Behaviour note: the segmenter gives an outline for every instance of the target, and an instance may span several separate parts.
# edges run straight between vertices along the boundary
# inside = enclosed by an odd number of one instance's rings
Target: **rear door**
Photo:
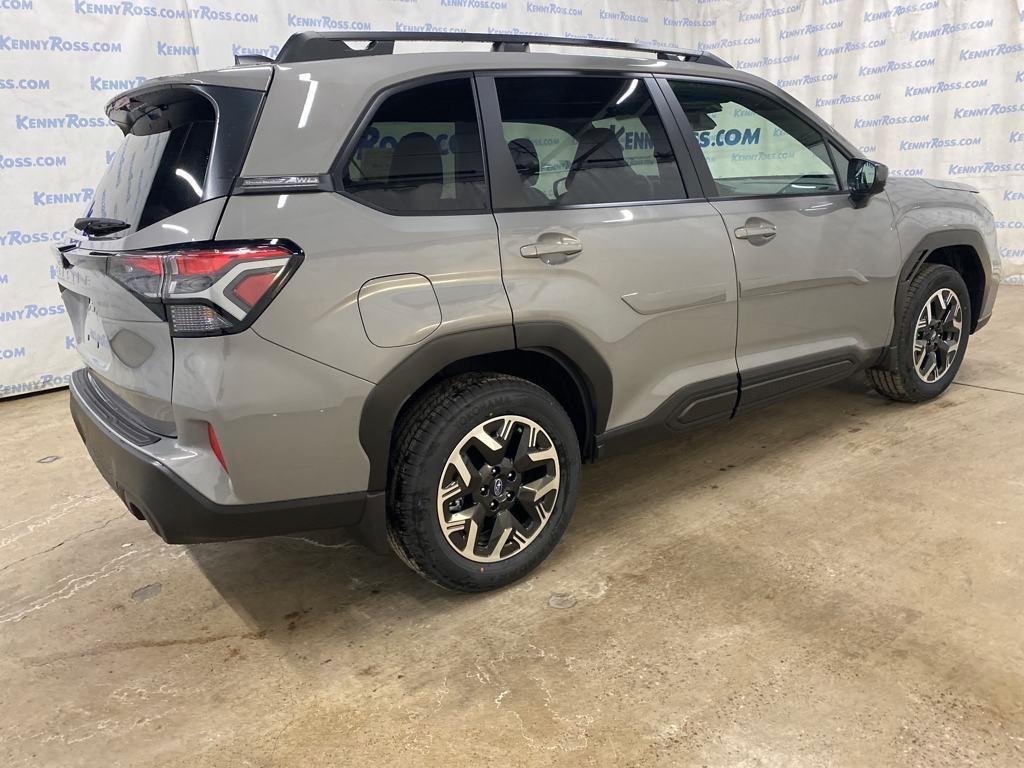
[[[673,77],[664,81],[681,109],[680,122],[689,124],[693,152],[707,194],[726,222],[735,254],[739,288],[737,358],[742,384],[740,409],[772,401],[793,391],[842,378],[877,355],[888,339],[899,253],[893,213],[884,193],[855,205],[845,188],[846,159],[821,129],[772,96],[739,84]]]
[[[269,78],[269,68],[246,74],[244,88],[167,82],[145,86],[113,101],[107,112],[126,134],[83,217],[118,220],[124,227],[108,236],[77,231],[56,249],[57,278],[72,326],[77,348],[94,381],[148,419],[149,425],[158,431],[170,432],[173,351],[170,333],[159,302],[148,302],[126,286],[151,278],[121,257],[128,251],[150,250],[173,244],[212,240],[227,196],[239,170]]]
[[[511,302],[518,344],[543,346],[545,335],[558,325],[582,337],[605,360],[612,374],[610,415],[597,429],[676,428],[730,415],[736,399],[736,288],[733,258],[721,217],[710,204],[687,193],[697,184],[684,149],[665,130],[664,100],[644,76],[505,73],[478,77],[484,117],[504,283]]]

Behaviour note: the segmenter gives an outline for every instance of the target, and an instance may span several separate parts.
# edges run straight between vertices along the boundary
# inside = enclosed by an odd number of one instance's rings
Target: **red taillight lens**
[[[244,275],[241,279],[232,284],[230,290],[234,295],[250,308],[256,305],[270,289],[279,274],[275,271],[264,272]]]
[[[285,282],[301,261],[301,252],[289,244],[271,241],[266,243],[234,243],[199,245],[149,252],[131,252],[108,256],[108,274],[127,288],[146,300],[157,300],[164,304],[173,336],[217,335],[247,328],[262,309],[265,299]]]

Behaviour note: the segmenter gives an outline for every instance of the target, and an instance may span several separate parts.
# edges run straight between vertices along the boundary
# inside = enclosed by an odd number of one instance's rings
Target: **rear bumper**
[[[85,371],[78,371],[72,376],[70,406],[73,419],[91,457],[101,474],[137,518],[146,520],[154,531],[167,543],[182,544],[261,537],[354,526],[357,534],[372,550],[385,551],[387,547],[384,526],[384,494],[360,492],[329,496],[252,504],[218,504],[203,496],[160,462],[139,448],[139,434],[122,435],[115,414],[105,414],[102,403],[91,397]]]

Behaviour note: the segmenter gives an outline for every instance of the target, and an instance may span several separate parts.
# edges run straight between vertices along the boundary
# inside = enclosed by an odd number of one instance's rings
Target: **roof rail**
[[[732,66],[714,54],[705,51],[657,47],[611,40],[584,38],[564,38],[544,36],[435,32],[372,32],[346,33],[300,32],[290,36],[274,61],[279,64],[374,55],[393,54],[395,42],[410,41],[490,43],[494,52],[529,52],[531,44],[595,48],[650,53],[655,53],[659,59],[673,60],[727,67]],[[348,41],[369,41],[366,48],[354,48],[348,45]],[[252,57],[244,57],[251,63]]]

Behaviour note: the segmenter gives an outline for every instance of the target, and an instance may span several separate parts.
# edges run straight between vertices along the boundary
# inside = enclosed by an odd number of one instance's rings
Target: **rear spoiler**
[[[226,69],[155,78],[145,81],[142,85],[119,94],[109,101],[105,108],[105,114],[127,134],[138,119],[145,117],[155,121],[165,116],[167,109],[180,102],[195,101],[196,96],[203,94],[209,86],[216,86],[264,92],[269,88],[273,73],[271,65],[241,69]]]

